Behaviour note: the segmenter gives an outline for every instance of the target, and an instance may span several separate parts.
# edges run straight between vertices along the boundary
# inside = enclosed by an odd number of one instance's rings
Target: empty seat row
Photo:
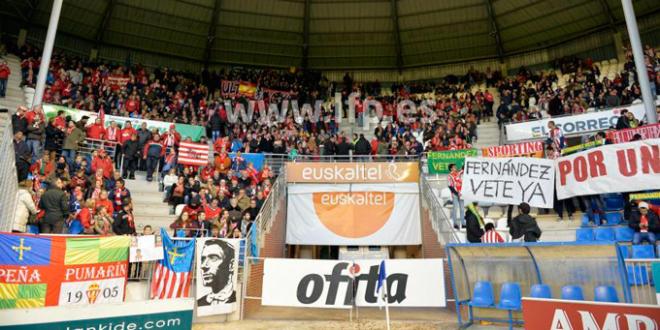
[[[619,242],[632,241],[634,233],[634,230],[628,227],[622,226],[617,227],[588,228],[580,228],[576,229],[576,241],[617,241]]]
[[[618,212],[608,212],[604,214],[603,220],[605,220],[605,225],[609,226],[618,225],[624,222],[622,213],[617,211]],[[589,227],[589,218],[587,213],[582,215],[581,223],[583,227]],[[597,214],[593,214],[595,224],[601,224],[601,215]]]
[[[495,308],[508,311],[509,317],[509,327],[512,328],[513,324],[512,311],[521,311],[522,303],[522,297],[520,283],[510,282],[504,282],[501,287],[499,304],[495,304],[494,292],[491,282],[485,281],[479,281],[475,283],[472,297],[468,304],[470,307],[483,308]],[[594,301],[601,302],[620,302],[615,287],[605,285],[603,286],[598,286],[594,288]],[[582,287],[574,285],[568,285],[561,288],[561,299],[568,300],[585,300]],[[530,289],[530,297],[537,298],[552,299],[552,294],[550,286],[546,284],[534,284]]]

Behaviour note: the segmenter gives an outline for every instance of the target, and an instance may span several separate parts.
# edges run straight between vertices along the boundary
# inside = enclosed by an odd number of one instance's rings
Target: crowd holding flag
[[[165,230],[161,228],[161,233],[164,252],[164,257],[156,266],[152,277],[151,290],[151,299],[163,299],[182,298],[189,297],[191,281],[193,276],[192,269],[194,257],[195,245],[195,240],[179,240],[173,241],[169,236]]]
[[[203,143],[181,142],[179,146],[178,155],[177,160],[178,164],[200,166],[204,166],[208,165],[209,161],[209,149],[208,145]]]

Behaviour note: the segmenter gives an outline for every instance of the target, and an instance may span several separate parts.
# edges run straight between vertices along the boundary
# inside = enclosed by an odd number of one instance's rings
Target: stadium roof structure
[[[620,0],[93,0],[64,0],[58,32],[96,44],[107,45],[213,64],[244,64],[286,67],[291,66],[325,69],[359,68],[398,69],[470,60],[500,58],[514,54],[547,47],[609,29],[613,31],[624,22]],[[52,2],[47,0],[5,0],[0,16],[20,16],[24,21],[39,27],[47,27]],[[660,0],[637,0],[634,4],[638,16],[659,16]]]

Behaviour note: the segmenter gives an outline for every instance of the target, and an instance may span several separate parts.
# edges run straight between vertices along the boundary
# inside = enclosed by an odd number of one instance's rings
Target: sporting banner
[[[585,329],[651,330],[658,329],[658,322],[660,314],[660,306],[635,304],[612,303],[550,299],[523,298],[522,307],[525,329],[549,329],[554,330]]]
[[[160,236],[152,235],[147,235],[143,236],[132,236],[131,241],[129,259],[130,262],[139,262],[159,260],[163,259],[164,255],[164,252],[162,244],[162,240]]]
[[[140,127],[142,123],[146,123],[148,129],[156,128],[161,133],[167,131],[172,123],[159,121],[109,115],[105,114],[104,126],[109,126],[112,121],[117,122],[119,126],[123,127],[126,122],[131,122],[132,126],[136,129]],[[64,111],[66,116],[69,116],[72,120],[76,121],[80,120],[83,116],[89,117],[88,124],[92,124],[98,116],[98,112],[92,112],[69,108],[62,106],[47,104],[43,104],[43,108],[46,118],[51,118],[56,116],[58,111],[60,110]],[[199,141],[202,136],[205,136],[206,132],[204,127],[200,126],[175,123],[176,131],[181,134],[183,139],[190,137],[193,141]]]
[[[197,246],[196,271],[196,282],[197,316],[203,316],[233,313],[237,308],[236,297],[240,243],[243,240],[237,239],[199,238],[196,241]]]
[[[265,259],[262,296],[262,304],[268,306],[312,307],[321,308],[350,308],[355,305],[361,307],[376,307],[382,304],[376,292],[380,259],[347,261],[337,260],[285,259]],[[388,303],[390,307],[445,307],[446,303],[445,296],[443,259],[397,259],[395,260],[386,260]]]
[[[92,305],[108,303],[119,303],[123,301],[127,275],[130,238],[126,236],[100,237],[37,236],[12,234],[0,234],[0,309],[15,308],[27,308],[63,305]]]
[[[557,181],[557,195],[560,200],[576,196],[635,191],[654,190],[660,189],[660,138],[647,140],[602,146],[597,148],[558,158],[555,162]]]
[[[177,159],[177,163],[184,165],[200,166],[204,166],[208,165],[209,161],[209,154],[210,152],[208,144],[200,143],[195,143],[181,142],[179,146]]]
[[[478,155],[478,149],[466,149],[464,150],[440,151],[434,152],[430,152],[427,154],[428,170],[429,174],[446,174],[450,173],[448,168],[450,164],[455,164],[459,169],[463,167],[465,157],[474,157]]]
[[[485,158],[466,158],[464,168],[463,183],[461,193],[464,199],[469,202],[489,202],[501,204],[517,205],[526,201],[531,207],[549,208],[553,207],[555,179],[554,163],[552,160],[536,158]]]
[[[222,80],[221,83],[221,96],[224,98],[229,98],[237,96],[239,91],[239,87],[240,81]]]
[[[563,155],[567,155],[586,150],[601,146],[604,144],[602,140],[594,140],[596,141],[592,141],[565,148],[561,150],[561,154]]]
[[[413,183],[419,183],[419,165],[415,162],[361,163],[329,163],[307,162],[291,162],[286,165],[287,175],[287,182],[304,183],[400,183],[406,182]]]
[[[398,183],[396,184],[295,184],[288,187],[288,202],[286,244],[301,245],[421,245],[421,235],[419,205],[419,189],[417,183]]]
[[[123,330],[154,329],[175,330],[192,329],[192,324],[194,303],[194,299],[175,299],[164,301],[142,301],[126,302],[119,304],[111,304],[100,306],[79,306],[73,307],[65,306],[18,310],[0,310],[0,330],[107,330]]]
[[[614,143],[622,143],[629,142],[634,136],[638,134],[644,139],[649,139],[660,138],[660,122],[655,124],[651,124],[635,128],[620,130],[612,131],[608,131],[606,134],[607,138]]]
[[[541,141],[534,141],[530,142],[525,142],[516,144],[496,146],[482,148],[482,157],[528,157],[543,158],[544,154],[544,143]]]
[[[575,135],[608,130],[610,127],[615,126],[622,110],[626,109],[632,112],[637,120],[642,120],[645,116],[644,104],[636,104],[615,108],[610,110],[589,112],[583,114],[545,119],[505,125],[507,141],[517,141],[543,138],[547,136],[547,126],[549,121],[554,121],[557,126],[561,128],[564,135]]]

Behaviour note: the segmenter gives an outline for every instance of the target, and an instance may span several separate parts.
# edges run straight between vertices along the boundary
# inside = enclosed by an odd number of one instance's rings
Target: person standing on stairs
[[[456,164],[450,164],[448,167],[450,172],[447,179],[449,189],[450,189],[452,197],[452,207],[451,216],[454,228],[459,229],[460,226],[465,227],[464,212],[464,203],[461,197],[461,193],[463,176],[463,171],[458,171]]]
[[[11,75],[11,70],[7,64],[6,60],[2,59],[4,60],[0,60],[0,98],[4,98],[6,96],[7,84],[10,73]]]

